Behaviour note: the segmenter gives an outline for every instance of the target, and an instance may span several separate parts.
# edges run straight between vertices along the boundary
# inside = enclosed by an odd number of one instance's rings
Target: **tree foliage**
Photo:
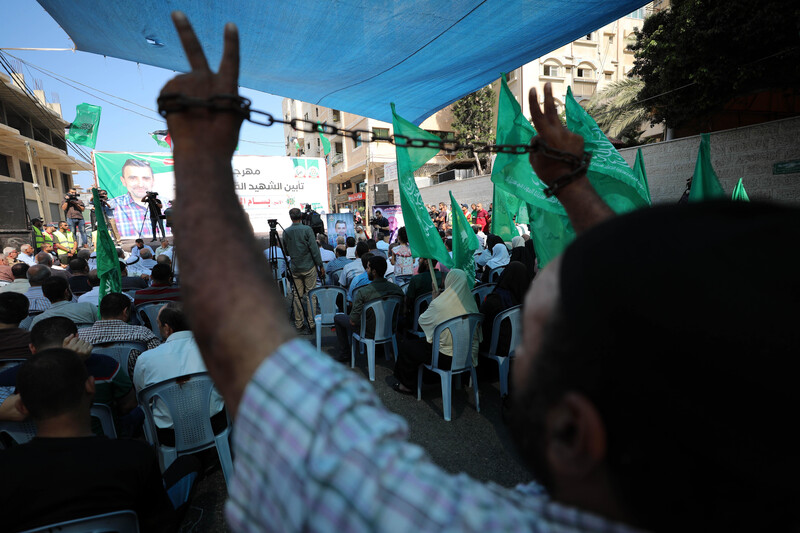
[[[490,143],[494,141],[493,120],[493,110],[495,95],[490,85],[462,98],[453,104],[452,110],[454,118],[452,125],[457,141],[461,143]],[[480,162],[476,156],[479,172],[482,170]]]
[[[692,119],[704,116],[720,109],[736,96],[773,88],[796,88],[800,79],[800,4],[778,0],[730,0],[723,2],[712,0],[674,0],[670,10],[657,13],[646,19],[631,48],[637,57],[631,75],[641,77],[645,85],[638,97],[652,107],[655,122],[666,122],[667,127],[678,127]]]
[[[639,104],[639,95],[644,86],[643,81],[639,78],[626,78],[611,83],[602,90],[594,94],[588,103],[586,111],[597,123],[604,133],[628,143],[637,141],[647,124],[652,118],[650,110],[646,104]]]

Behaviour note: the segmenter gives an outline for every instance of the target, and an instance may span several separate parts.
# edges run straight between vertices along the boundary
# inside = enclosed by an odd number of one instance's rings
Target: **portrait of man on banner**
[[[352,213],[335,213],[326,215],[326,225],[329,242],[330,245],[335,247],[337,242],[337,238],[341,236],[346,238],[349,237],[355,237],[355,227],[353,215]]]
[[[149,192],[156,190],[156,182],[154,173],[149,161],[129,157],[122,165],[119,177],[120,182],[125,192],[113,198],[109,202],[114,211],[114,216],[121,238],[139,237],[146,230],[150,230],[148,203],[142,201]]]

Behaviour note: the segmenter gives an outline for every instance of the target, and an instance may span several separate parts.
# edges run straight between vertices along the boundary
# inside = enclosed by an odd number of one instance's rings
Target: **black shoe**
[[[351,361],[351,356],[349,350],[342,350],[339,348],[335,348],[329,352],[330,355],[335,361],[345,363]]]

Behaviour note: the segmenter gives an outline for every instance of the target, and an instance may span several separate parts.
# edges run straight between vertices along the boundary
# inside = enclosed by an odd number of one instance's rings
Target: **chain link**
[[[331,136],[339,135],[363,143],[386,142],[402,147],[417,148],[432,148],[449,153],[461,152],[478,153],[493,153],[519,155],[538,152],[547,157],[565,162],[576,168],[586,163],[585,155],[581,157],[549,147],[537,136],[531,144],[522,145],[504,144],[491,144],[483,142],[469,143],[460,143],[454,140],[413,138],[399,134],[385,136],[377,135],[374,131],[358,129],[350,130],[326,123],[320,123],[311,120],[296,118],[285,120],[276,117],[269,112],[251,109],[249,99],[234,95],[215,95],[206,100],[190,98],[180,94],[164,94],[158,98],[159,114],[166,118],[169,113],[185,111],[193,107],[200,107],[219,112],[232,112],[240,114],[251,123],[268,127],[278,124],[284,124],[299,132],[310,133],[321,133]]]

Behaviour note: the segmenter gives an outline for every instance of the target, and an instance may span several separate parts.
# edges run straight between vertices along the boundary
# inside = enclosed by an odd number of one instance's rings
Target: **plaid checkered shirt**
[[[143,326],[136,326],[128,324],[120,320],[99,320],[90,327],[79,329],[78,336],[82,339],[94,345],[115,342],[140,342],[146,345],[147,350],[153,349],[162,343],[154,334],[151,330]],[[128,375],[133,376],[134,367],[140,353],[138,350],[132,350],[128,362]]]
[[[550,501],[537,484],[523,485],[511,489],[477,481],[464,474],[449,474],[433,463],[422,448],[407,441],[408,429],[404,419],[384,409],[370,384],[301,339],[284,344],[260,366],[245,390],[234,426],[235,471],[225,512],[232,530],[240,532],[341,531],[487,531],[624,532],[633,530],[585,512]]]
[[[122,238],[131,238],[138,237],[143,227],[149,231],[150,225],[149,218],[147,217],[148,211],[147,207],[135,202],[131,199],[130,194],[127,193],[112,199],[108,202],[114,209],[114,215],[119,233]]]

